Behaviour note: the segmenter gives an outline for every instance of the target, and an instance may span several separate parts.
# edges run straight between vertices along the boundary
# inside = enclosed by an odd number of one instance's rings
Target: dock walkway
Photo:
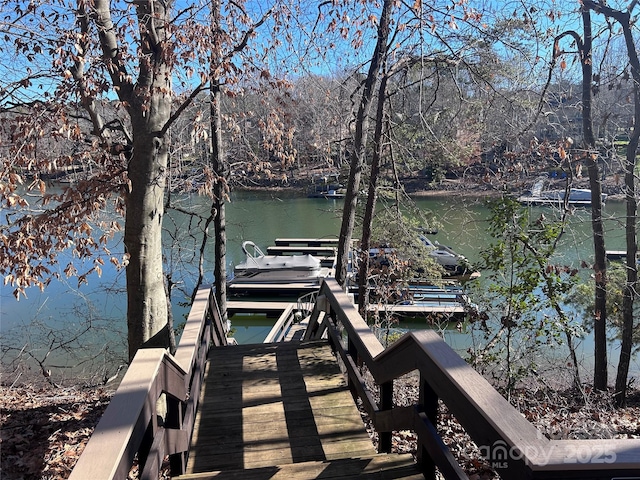
[[[275,344],[260,344],[215,348],[210,351],[205,382],[200,399],[186,472],[177,479],[226,478],[293,478],[308,479],[312,478],[423,479],[410,455],[380,455],[376,453],[335,358],[326,342],[287,342]]]

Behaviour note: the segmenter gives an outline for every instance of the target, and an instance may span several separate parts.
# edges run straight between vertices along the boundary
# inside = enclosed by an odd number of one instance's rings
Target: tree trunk
[[[377,183],[379,175],[380,165],[384,147],[383,132],[385,116],[384,107],[386,100],[386,87],[388,78],[385,74],[381,81],[378,91],[376,122],[374,137],[374,154],[372,159],[367,199],[363,221],[361,241],[360,245],[361,249],[361,255],[359,268],[358,297],[358,305],[361,316],[365,319],[367,318],[368,296],[369,258],[369,252],[371,244],[371,235],[377,197]]]
[[[633,172],[636,164],[635,157],[638,144],[638,134],[640,130],[637,123],[627,150],[625,170],[626,222],[626,246],[627,250],[626,259],[627,266],[626,271],[626,281],[623,294],[623,322],[621,336],[621,346],[615,386],[615,404],[620,407],[626,404],[627,381],[633,343],[633,307],[636,293],[637,277],[637,248],[636,225],[637,203],[635,197],[635,176]],[[635,93],[636,111],[639,111],[638,84],[634,86]],[[636,122],[640,120],[636,117]]]
[[[635,196],[635,180],[636,154],[640,139],[640,62],[631,30],[631,10],[636,6],[635,2],[631,4],[630,9],[624,11],[616,10],[603,3],[590,0],[583,0],[583,4],[587,7],[610,18],[614,18],[622,28],[631,69],[634,92],[634,126],[632,130],[626,152],[625,171],[626,223],[626,267],[627,277],[624,291],[623,304],[623,321],[621,351],[616,378],[615,393],[615,401],[617,406],[623,406],[626,402],[627,381],[632,345],[633,313],[633,306],[636,294],[637,282],[637,246],[636,225],[637,203]]]
[[[632,76],[634,83],[634,126],[626,151],[625,175],[626,219],[626,271],[627,275],[623,298],[623,323],[621,337],[621,347],[615,386],[615,404],[620,407],[626,404],[627,381],[633,342],[633,325],[634,319],[633,312],[638,278],[637,265],[637,244],[636,225],[637,205],[635,189],[635,182],[636,154],[640,140],[640,64],[632,35],[629,12],[625,12],[624,22],[620,22],[622,25],[630,63]]]
[[[631,30],[630,12],[626,11],[619,21],[622,26],[631,67],[631,72],[634,83],[634,126],[627,146],[625,168],[626,224],[626,265],[627,276],[623,299],[623,323],[621,341],[621,348],[615,387],[615,400],[617,406],[624,406],[626,402],[627,381],[633,341],[632,337],[633,327],[633,307],[635,299],[638,279],[637,268],[637,246],[636,225],[637,205],[635,189],[635,182],[636,154],[640,138],[640,63]]]
[[[227,181],[228,170],[223,146],[222,131],[221,88],[219,80],[219,70],[218,63],[222,57],[221,38],[221,6],[219,0],[211,0],[211,33],[213,37],[210,65],[211,74],[210,113],[212,147],[211,152],[211,161],[215,175],[214,198],[214,206],[216,210],[215,221],[215,295],[222,318],[223,323],[227,321],[226,262],[226,230],[225,203],[228,192]]]
[[[581,50],[582,80],[582,88],[584,149],[587,153],[587,164],[591,194],[591,210],[594,251],[595,295],[594,306],[594,354],[595,358],[594,369],[594,388],[601,390],[606,390],[608,381],[607,368],[606,319],[606,292],[607,284],[606,255],[602,217],[602,200],[600,174],[597,161],[598,155],[593,129],[592,114],[592,95],[591,91],[592,71],[592,28],[589,8],[583,7],[582,12],[584,35],[584,42]]]
[[[171,112],[171,69],[169,61],[171,47],[165,25],[170,22],[170,3],[144,1],[136,4],[141,36],[141,48],[138,80],[134,88],[122,88],[119,93],[126,102],[132,125],[133,144],[128,171],[130,190],[126,197],[126,214],[124,240],[129,259],[126,271],[128,342],[130,360],[141,346],[154,346],[169,347],[172,333],[168,327],[167,305],[163,272],[162,238],[162,227],[168,152],[164,129]],[[113,68],[112,75],[117,86],[123,82],[123,72]]]
[[[130,259],[126,269],[128,344],[130,361],[141,346],[169,346],[169,330],[167,326],[167,302],[165,292],[162,256],[162,230],[164,189],[167,160],[167,146],[162,139],[154,136],[149,130],[149,125],[143,118],[133,123],[134,140],[133,151],[128,172],[131,187],[126,199],[126,212],[124,242]]]
[[[370,64],[359,106],[355,125],[354,152],[351,162],[341,226],[337,256],[336,279],[340,285],[345,286],[348,266],[349,253],[354,229],[360,179],[366,155],[366,148],[369,123],[369,115],[375,86],[382,62],[386,56],[388,48],[387,44],[390,30],[391,14],[394,4],[393,0],[384,0],[379,26],[376,46]]]
[[[220,87],[216,82],[212,82],[215,84],[211,91],[211,127],[212,151],[211,156],[217,183],[214,188],[214,204],[216,209],[215,224],[216,237],[215,242],[215,276],[216,300],[224,323],[227,319],[227,229],[225,213],[225,199],[227,195],[227,173],[226,162],[222,145],[222,127],[220,105]]]

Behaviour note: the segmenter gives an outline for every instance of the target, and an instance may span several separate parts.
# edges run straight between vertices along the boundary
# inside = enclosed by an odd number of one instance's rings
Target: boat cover
[[[320,269],[320,260],[308,254],[302,255],[266,255],[254,257],[247,254],[245,261],[240,263],[235,266],[235,271],[262,271],[285,270],[305,270],[312,271]]]

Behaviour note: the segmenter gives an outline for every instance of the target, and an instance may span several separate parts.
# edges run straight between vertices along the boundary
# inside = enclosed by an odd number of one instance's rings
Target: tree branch
[[[183,111],[191,105],[198,95],[202,92],[208,88],[203,82],[193,90],[189,96],[175,111],[170,117],[163,127],[160,133],[161,136],[164,136],[173,123],[179,118]]]
[[[133,83],[131,75],[128,72],[122,58],[110,10],[110,0],[94,0],[94,20],[98,29],[99,38],[104,60],[116,91],[119,98],[123,101],[130,102],[133,91]]]

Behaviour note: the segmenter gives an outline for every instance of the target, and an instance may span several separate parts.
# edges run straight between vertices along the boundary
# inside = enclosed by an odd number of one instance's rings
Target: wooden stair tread
[[[344,459],[375,456],[375,450],[334,355],[326,341],[316,342],[288,342],[272,344],[257,344],[215,348],[210,351],[205,382],[202,390],[185,474],[244,470],[263,471],[277,465],[315,462],[321,470],[328,467],[322,463]]]
[[[281,480],[302,479],[309,480],[318,478],[327,479],[338,479],[365,478],[369,480],[405,479],[410,480],[423,480],[424,476],[419,471],[411,455],[407,454],[380,454],[374,455],[323,461],[312,461],[246,469],[238,469],[187,474],[174,477],[174,480],[233,480],[237,479],[246,480]]]

